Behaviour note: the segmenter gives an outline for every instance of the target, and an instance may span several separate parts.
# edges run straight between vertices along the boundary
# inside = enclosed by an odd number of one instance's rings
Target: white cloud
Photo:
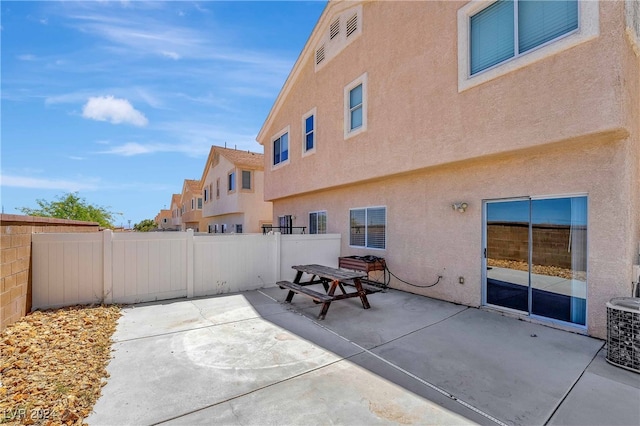
[[[180,59],[181,57],[180,55],[175,52],[169,51],[161,51],[161,54],[166,57],[176,60]]]
[[[18,59],[24,61],[32,61],[36,60],[36,56],[32,54],[23,54],[18,56]]]
[[[114,124],[127,123],[141,127],[148,125],[148,119],[139,111],[134,108],[128,100],[116,98],[112,96],[104,96],[102,97],[90,97],[88,101],[83,108],[82,117],[99,121],[108,121]]]
[[[108,150],[97,152],[103,154],[109,154],[125,156],[132,156],[137,155],[146,154],[159,151],[154,146],[150,145],[144,145],[137,143],[127,143],[122,145],[113,147]]]
[[[9,175],[0,175],[0,185],[8,187],[28,188],[37,189],[50,189],[61,190],[69,192],[74,192],[82,190],[93,190],[97,188],[96,184],[89,183],[86,181],[78,182],[61,179],[47,179]]]

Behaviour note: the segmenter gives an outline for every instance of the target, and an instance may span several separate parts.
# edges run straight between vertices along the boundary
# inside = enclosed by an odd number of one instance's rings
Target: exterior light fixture
[[[452,205],[452,209],[455,210],[456,210],[461,213],[464,213],[468,207],[468,204],[465,202],[459,202],[457,203],[453,203]]]

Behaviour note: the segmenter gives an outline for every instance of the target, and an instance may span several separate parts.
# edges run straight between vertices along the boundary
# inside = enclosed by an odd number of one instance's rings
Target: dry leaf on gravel
[[[120,308],[116,306],[83,307],[77,306],[47,311],[37,311],[9,326],[0,335],[0,423],[11,425],[82,425],[98,398],[107,376],[106,368],[111,352],[111,337],[115,330],[117,321],[120,316]]]

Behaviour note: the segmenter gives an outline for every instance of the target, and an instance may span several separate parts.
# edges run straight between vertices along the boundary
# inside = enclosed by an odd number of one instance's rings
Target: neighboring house
[[[172,194],[171,205],[172,218],[171,223],[173,230],[182,230],[182,213],[181,194]]]
[[[342,255],[373,255],[385,258],[391,272],[418,288],[393,279],[392,287],[471,306],[483,306],[600,337],[606,336],[606,303],[613,297],[632,296],[632,265],[639,262],[640,220],[640,23],[638,2],[583,1],[525,2],[509,1],[439,2],[329,1],[256,138],[265,151],[265,200],[273,202],[273,219],[319,232],[342,233]]]
[[[200,190],[203,198],[202,220],[200,228],[201,232],[216,233],[253,233],[262,232],[262,225],[271,225],[272,209],[271,202],[264,202],[264,154],[212,146],[202,174]]]
[[[200,231],[200,221],[202,217],[203,198],[199,180],[195,180],[185,179],[183,185],[180,201],[181,207],[181,230],[193,229],[195,233]]]
[[[172,211],[167,209],[162,209],[154,219],[158,229],[163,230],[174,229],[172,223]]]

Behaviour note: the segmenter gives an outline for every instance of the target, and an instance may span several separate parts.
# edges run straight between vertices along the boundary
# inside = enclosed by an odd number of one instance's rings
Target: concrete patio
[[[156,424],[287,425],[342,424],[347,425],[391,424],[624,425],[640,425],[640,375],[607,364],[605,342],[486,311],[392,290],[368,296],[372,307],[365,311],[357,298],[332,303],[325,321],[315,319],[321,307],[304,296],[296,296],[291,304],[282,304],[287,292],[278,287],[201,299],[179,300],[125,307],[116,332],[113,356],[108,368],[110,377],[88,421],[90,425]]]

